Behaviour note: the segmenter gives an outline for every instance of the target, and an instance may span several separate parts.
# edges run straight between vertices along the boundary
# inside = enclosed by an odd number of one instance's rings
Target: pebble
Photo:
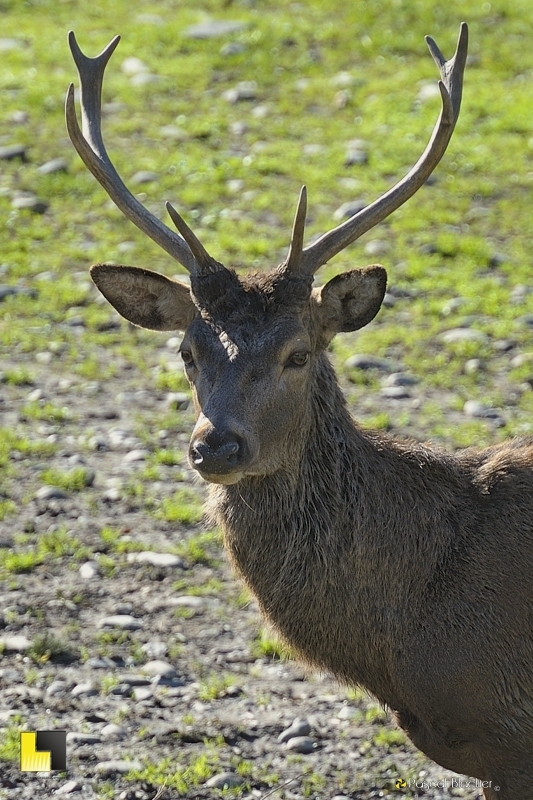
[[[12,209],[21,210],[28,210],[37,214],[44,214],[49,207],[49,203],[46,201],[39,198],[35,195],[21,195],[13,198],[11,202]]]
[[[512,350],[516,345],[516,341],[508,339],[498,340],[494,341],[492,345],[494,350],[501,353],[506,353]]]
[[[135,449],[128,452],[124,457],[124,462],[128,463],[144,461],[149,455],[149,451],[142,449]]]
[[[239,42],[228,42],[222,46],[220,50],[220,54],[225,57],[228,57],[241,54],[246,50],[245,46]]]
[[[64,784],[58,789],[55,792],[55,796],[60,796],[69,794],[80,791],[82,789],[82,785],[79,781],[71,780]]]
[[[130,683],[121,683],[112,687],[108,690],[108,694],[127,698],[132,696],[132,689]]]
[[[5,160],[10,160],[19,159],[24,162],[27,161],[27,149],[25,145],[19,144],[13,144],[0,147],[0,159]]]
[[[335,221],[340,221],[351,218],[365,208],[366,204],[362,201],[355,200],[344,203],[334,212],[333,217]]]
[[[166,138],[173,139],[177,141],[185,141],[188,137],[188,133],[182,128],[174,124],[170,124],[161,126],[159,130],[161,135]],[[183,276],[180,276],[180,280],[181,280]]]
[[[59,157],[48,161],[44,163],[37,168],[37,172],[44,175],[51,174],[59,172],[68,172],[68,164],[65,158]]]
[[[311,754],[317,747],[317,743],[312,738],[305,736],[296,736],[288,740],[285,744],[285,749],[302,754]]]
[[[517,318],[516,322],[527,326],[528,327],[533,327],[533,314],[527,314]]]
[[[235,87],[229,89],[223,93],[222,97],[229,102],[233,104],[243,101],[251,101],[257,99],[257,83],[254,81],[243,81],[238,83]]]
[[[105,491],[102,495],[103,501],[110,503],[114,503],[120,501],[122,498],[122,493],[116,486]]]
[[[418,102],[425,102],[434,98],[440,96],[440,92],[438,84],[439,83],[433,82],[429,83],[426,83],[421,86],[418,92],[417,99]]]
[[[237,787],[243,784],[245,779],[241,776],[231,772],[223,772],[210,778],[205,784],[206,788],[226,789]]]
[[[83,744],[90,745],[100,743],[102,740],[101,736],[97,734],[73,731],[69,731],[66,738],[68,742],[79,744]]]
[[[122,63],[120,68],[122,72],[126,75],[130,77],[136,75],[140,73],[144,73],[149,71],[148,67],[139,57],[132,56],[124,59]]]
[[[146,677],[142,675],[131,672],[126,672],[117,676],[117,679],[120,683],[129,685],[130,686],[146,686],[150,684],[150,680]]]
[[[152,659],[156,659],[166,655],[168,648],[165,642],[161,641],[154,640],[146,643],[141,646],[141,651],[145,653],[149,657]]]
[[[465,341],[473,341],[484,342],[488,341],[488,336],[484,333],[475,329],[469,328],[459,328],[450,329],[441,334],[441,339],[446,343],[453,343]]]
[[[403,399],[407,399],[411,397],[411,394],[408,389],[404,386],[386,386],[381,389],[380,393],[382,397],[389,399],[394,399],[398,400]]]
[[[126,733],[124,728],[114,723],[111,723],[106,725],[102,728],[100,732],[102,739],[116,741],[125,737]]]
[[[349,369],[358,369],[362,370],[375,369],[386,372],[398,372],[398,365],[388,359],[378,357],[373,355],[363,354],[355,354],[347,359],[344,364],[345,367]]]
[[[97,763],[96,770],[99,773],[108,775],[119,774],[125,774],[132,770],[139,771],[143,768],[142,762],[135,760],[128,761],[116,759]]]
[[[488,407],[481,402],[476,400],[469,400],[464,403],[463,409],[464,413],[468,416],[479,418],[487,418],[496,419],[500,418],[500,414],[495,408]]]
[[[23,635],[14,635],[12,636],[0,637],[0,648],[9,651],[22,652],[28,650],[32,646],[32,642],[28,638]]]
[[[338,719],[345,720],[349,720],[354,717],[356,712],[355,709],[348,705],[344,705],[340,710],[337,715]]]
[[[153,696],[153,692],[151,688],[143,687],[139,687],[134,690],[132,694],[135,701],[142,702],[151,699]]]
[[[22,680],[19,672],[15,669],[7,667],[0,669],[0,680],[1,680],[7,683],[18,683]]]
[[[23,41],[19,39],[4,37],[0,38],[0,53],[6,53],[13,50],[18,49],[22,49],[25,45]]]
[[[238,32],[247,26],[244,22],[236,20],[206,20],[202,22],[188,27],[183,32],[186,37],[191,38],[202,39],[213,38]]]
[[[175,606],[186,607],[199,610],[204,608],[207,603],[207,599],[203,597],[195,595],[180,595],[171,599],[171,605]]]
[[[482,360],[478,358],[473,358],[466,361],[464,366],[464,370],[466,374],[474,374],[481,371],[483,364]]]
[[[513,368],[521,367],[525,364],[533,363],[533,353],[520,353],[515,356],[511,359],[510,366]]]
[[[159,174],[155,172],[146,170],[142,170],[137,172],[133,175],[130,182],[136,185],[153,182],[159,180]]]
[[[130,80],[131,85],[135,87],[140,87],[145,86],[156,83],[160,81],[160,77],[152,73],[146,72],[141,72],[131,77]]]
[[[117,664],[111,659],[107,657],[91,657],[85,662],[85,666],[91,669],[112,669],[116,668]]]
[[[70,694],[75,697],[85,697],[94,696],[98,694],[98,692],[92,683],[93,682],[85,682],[75,685]]]
[[[6,285],[0,285],[0,302],[11,296],[24,295],[29,296],[35,298],[38,296],[38,292],[36,290],[27,288],[22,286]]]
[[[117,614],[102,618],[98,623],[99,628],[113,627],[120,628],[124,630],[137,630],[142,628],[142,622],[139,620],[128,614]]]
[[[279,735],[277,741],[280,743],[284,743],[295,737],[306,737],[311,731],[311,726],[308,720],[304,718],[295,718],[292,724]]]
[[[80,567],[79,572],[80,576],[84,579],[91,579],[99,576],[99,566],[97,562],[93,561],[86,562]]]
[[[190,402],[190,398],[186,393],[178,392],[168,393],[166,399],[167,403],[169,407],[175,410],[186,410],[189,406]]]
[[[142,672],[153,677],[157,676],[170,677],[176,676],[176,670],[170,663],[160,660],[156,660],[145,663],[141,668]]]
[[[151,551],[143,551],[136,553],[129,553],[127,559],[129,562],[138,563],[146,563],[161,567],[171,567],[184,569],[185,565],[183,561],[179,556],[169,553],[159,553]]]
[[[394,387],[403,386],[412,386],[418,384],[418,377],[402,372],[396,372],[398,373],[393,373],[387,376],[382,379],[382,385]]]
[[[377,240],[372,240],[367,243],[364,248],[365,255],[366,255],[372,258],[383,255],[389,252],[391,248],[391,246],[389,242],[385,240],[379,240],[375,239]]]
[[[29,121],[30,117],[27,111],[19,110],[21,109],[12,111],[7,117],[7,121],[13,125],[25,125]],[[0,46],[0,53],[1,51],[1,44]]]
[[[364,165],[368,163],[368,154],[365,150],[349,147],[346,153],[344,164],[347,166]]]
[[[50,683],[46,690],[45,694],[48,696],[53,696],[64,693],[68,685],[66,681],[60,680],[55,680]]]

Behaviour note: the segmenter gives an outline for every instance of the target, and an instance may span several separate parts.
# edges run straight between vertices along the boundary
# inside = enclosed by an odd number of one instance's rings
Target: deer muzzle
[[[229,427],[216,427],[205,418],[201,418],[194,430],[189,448],[189,460],[192,466],[205,480],[216,483],[234,483],[241,479],[252,458],[252,453],[245,437]]]

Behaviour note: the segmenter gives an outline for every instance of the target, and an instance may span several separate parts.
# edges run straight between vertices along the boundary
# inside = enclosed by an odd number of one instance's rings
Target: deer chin
[[[208,483],[223,485],[229,485],[237,483],[244,477],[244,473],[242,471],[229,473],[228,474],[204,473],[198,470],[197,471],[201,478]]]

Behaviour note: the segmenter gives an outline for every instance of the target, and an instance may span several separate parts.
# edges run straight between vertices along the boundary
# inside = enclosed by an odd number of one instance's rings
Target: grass
[[[7,726],[3,728],[0,740],[0,762],[9,763],[16,763],[20,761],[20,733],[22,729],[22,718],[16,715],[10,719]]]
[[[78,467],[72,470],[67,471],[51,468],[44,470],[41,474],[41,479],[43,483],[64,489],[71,492],[78,492],[89,486],[91,486],[94,480],[94,473],[86,467]]]
[[[37,537],[26,534],[15,536],[15,547],[0,549],[0,572],[15,574],[32,572],[36,568],[42,564],[61,559],[68,558],[70,562],[78,563],[90,556],[90,550],[76,537],[67,531],[63,526]]]
[[[219,531],[215,530],[207,530],[193,534],[184,539],[176,546],[175,553],[186,560],[190,566],[197,564],[203,564],[208,566],[217,564],[220,558],[220,547],[221,537]]]
[[[208,752],[193,756],[187,763],[176,766],[176,758],[165,758],[156,763],[150,764],[140,771],[133,771],[127,775],[129,779],[135,781],[143,781],[153,786],[164,786],[168,789],[174,789],[178,792],[184,794],[190,790],[200,786],[214,774],[219,763],[219,755],[211,748]]]
[[[32,646],[28,652],[29,657],[37,664],[43,664],[66,655],[70,652],[67,644],[46,630],[44,633],[38,635],[33,639]]]
[[[107,526],[100,531],[100,537],[105,547],[107,559],[99,562],[106,568],[112,569],[114,563],[108,559],[107,553],[119,553],[139,552],[150,549],[148,545],[135,541],[123,536],[120,530]]]
[[[351,265],[365,262],[368,238],[387,240],[386,262],[391,286],[409,290],[412,296],[383,311],[367,330],[339,337],[331,348],[343,380],[353,381],[353,403],[365,396],[378,403],[379,383],[344,371],[343,360],[356,349],[400,360],[425,389],[483,399],[498,378],[492,368],[465,376],[465,363],[474,356],[496,366],[514,386],[521,381],[491,347],[496,338],[512,337],[521,351],[528,347],[530,332],[518,320],[533,309],[531,294],[512,301],[516,288],[530,283],[529,256],[532,227],[524,198],[531,189],[528,69],[532,66],[525,34],[533,24],[533,9],[526,3],[473,4],[383,0],[378,7],[314,0],[296,17],[286,2],[271,0],[266,14],[246,2],[225,6],[213,0],[201,11],[189,0],[165,15],[166,2],[159,9],[166,25],[136,22],[149,6],[142,2],[132,15],[123,0],[110,7],[99,0],[88,9],[73,1],[51,12],[51,0],[39,0],[27,6],[11,0],[2,16],[4,36],[32,43],[4,53],[5,75],[0,82],[5,94],[5,117],[0,123],[0,138],[11,139],[10,114],[24,107],[30,119],[16,130],[18,140],[31,146],[27,163],[6,162],[0,203],[5,283],[36,288],[38,296],[16,295],[4,300],[0,343],[12,357],[1,378],[7,386],[31,386],[37,370],[16,361],[19,357],[48,351],[62,368],[87,379],[113,379],[117,365],[107,356],[113,350],[141,372],[151,370],[156,391],[189,391],[172,347],[155,367],[142,366],[159,335],[109,326],[116,318],[109,307],[97,304],[85,269],[90,261],[120,260],[119,243],[129,241],[133,262],[172,272],[176,267],[117,212],[102,206],[103,192],[81,164],[63,133],[62,94],[75,73],[61,29],[74,27],[82,47],[92,55],[119,29],[124,37],[107,71],[103,100],[122,104],[104,119],[105,137],[126,180],[138,169],[153,169],[160,179],[143,187],[147,204],[163,215],[163,199],[174,200],[216,257],[236,267],[266,268],[277,262],[286,249],[296,191],[305,180],[310,198],[308,238],[332,226],[333,211],[353,196],[369,201],[393,182],[419,154],[437,113],[437,100],[416,101],[419,86],[438,77],[423,45],[423,34],[433,32],[446,55],[453,50],[459,19],[466,18],[471,26],[471,61],[467,68],[463,108],[453,140],[432,185],[424,188],[389,220],[321,270],[320,281]],[[522,397],[506,418],[506,426],[496,433],[490,425],[443,427],[428,406],[420,408],[416,424],[423,437],[437,437],[451,447],[488,442],[523,430],[530,412],[528,397]],[[244,28],[228,37],[236,51],[224,56],[221,42],[186,38],[185,29],[205,14],[221,19],[239,17]],[[20,413],[28,425],[70,423],[70,410],[51,399],[25,402]],[[51,202],[45,215],[9,211],[10,192],[23,185]],[[466,320],[490,336],[487,343],[443,344],[440,333]],[[159,77],[150,89],[134,87],[119,65],[134,53]],[[200,512],[178,497],[160,509],[164,520],[193,524]],[[256,101],[228,104],[224,91],[247,79],[256,82]],[[346,166],[346,144],[355,137],[369,142],[367,164]],[[160,479],[153,465],[179,466],[183,453],[161,450],[147,468],[146,481]],[[401,421],[387,410],[364,416],[362,422],[386,429],[401,430]],[[58,154],[68,160],[68,172],[40,176],[37,165]],[[182,130],[180,143],[165,137],[168,124]],[[59,323],[75,316],[85,324],[75,331]],[[54,248],[40,247],[53,239]]]
[[[74,28],[83,50],[93,56],[119,31],[123,39],[108,68],[104,88],[104,138],[126,184],[138,169],[153,170],[160,179],[141,187],[148,208],[165,220],[164,200],[173,201],[215,257],[238,270],[271,268],[286,255],[297,192],[304,181],[310,195],[306,242],[334,225],[334,212],[347,200],[371,201],[407,171],[423,149],[438,111],[438,101],[418,99],[421,86],[438,78],[422,38],[433,34],[446,55],[452,54],[460,19],[470,22],[471,42],[461,117],[447,153],[429,184],[389,219],[319,270],[317,284],[342,271],[375,260],[365,249],[374,238],[387,242],[388,250],[379,256],[388,270],[390,288],[406,290],[365,330],[336,337],[330,352],[351,405],[363,425],[437,441],[450,449],[499,441],[513,434],[533,434],[533,362],[514,367],[510,356],[493,345],[502,338],[515,341],[513,353],[532,353],[531,329],[523,319],[533,313],[531,286],[531,244],[533,236],[529,199],[533,188],[531,102],[533,5],[525,0],[499,0],[493,3],[426,0],[378,0],[374,3],[313,0],[297,8],[286,0],[246,1],[161,0],[155,11],[163,21],[139,23],[139,14],[153,14],[155,4],[72,0],[4,0],[0,4],[1,36],[21,44],[2,53],[0,143],[19,141],[28,146],[27,162],[2,162],[0,182],[0,283],[36,291],[0,300],[0,388],[19,419],[0,428],[0,522],[12,535],[20,500],[16,482],[24,472],[74,493],[87,489],[88,472],[53,470],[47,460],[57,452],[54,433],[78,435],[76,417],[58,395],[27,399],[48,374],[70,376],[82,393],[88,382],[113,381],[125,364],[151,393],[189,392],[174,346],[164,344],[177,334],[141,331],[118,321],[114,310],[99,301],[87,274],[89,264],[108,260],[152,268],[170,276],[184,271],[108,204],[106,195],[77,157],[65,133],[62,104],[67,84],[77,76],[66,42],[66,30]],[[125,489],[129,500],[180,530],[176,551],[191,566],[216,564],[221,555],[218,533],[200,531],[201,491],[182,487],[161,503],[150,498],[154,481],[165,481],[186,464],[186,436],[191,430],[192,411],[168,409],[154,420],[149,408],[138,413],[153,455]],[[15,540],[13,547],[0,549],[0,576],[10,582],[62,558],[75,567],[91,552],[64,530]],[[347,370],[345,360],[358,351],[391,359],[417,378],[421,404],[385,405],[380,395],[382,375]],[[220,756],[148,764],[138,779],[184,793],[200,785],[220,766]],[[101,531],[98,561],[105,577],[115,574],[123,554],[148,547],[107,526]],[[220,40],[190,39],[184,31],[206,17],[243,20],[243,29]],[[462,415],[465,399],[480,399],[502,410],[504,427]],[[159,79],[148,86],[135,86],[121,68],[124,58],[137,55]],[[43,216],[13,209],[11,201],[19,189],[32,191],[50,204]],[[102,653],[138,647],[127,632],[100,632],[95,637]],[[482,342],[445,343],[442,333],[466,324],[487,336]],[[256,100],[229,104],[223,94],[241,81],[256,81]],[[376,722],[375,744],[393,751],[403,744],[380,729],[382,710],[370,707],[366,722]],[[346,165],[347,142],[358,137],[369,143],[367,164]],[[257,656],[282,657],[285,651],[267,634],[258,635]],[[0,738],[0,759],[16,759],[17,725]],[[55,156],[67,159],[67,172],[43,176],[37,167]],[[31,655],[37,664],[54,656],[54,643],[42,640]],[[302,792],[322,796],[320,783],[311,771]],[[198,589],[182,583],[176,590],[217,594],[216,583]],[[163,448],[156,432],[163,427],[172,433]],[[13,124],[13,113],[26,112],[27,123]],[[111,797],[113,786],[104,782],[97,791]],[[471,373],[466,364],[478,358],[482,367]],[[181,130],[178,140],[168,135],[169,124]]]
[[[187,525],[191,525],[200,521],[203,516],[203,507],[197,493],[191,489],[182,488],[177,490],[172,497],[164,498],[160,506],[157,510],[155,514],[157,518],[170,522],[179,522]]]
[[[285,659],[290,656],[289,649],[285,644],[280,641],[278,637],[266,628],[261,628],[257,635],[252,647],[252,652],[255,658],[267,657],[273,659]]]
[[[211,674],[202,680],[198,693],[199,699],[202,701],[207,702],[215,700],[225,696],[227,689],[235,684],[235,676],[228,674],[222,674],[217,672]]]

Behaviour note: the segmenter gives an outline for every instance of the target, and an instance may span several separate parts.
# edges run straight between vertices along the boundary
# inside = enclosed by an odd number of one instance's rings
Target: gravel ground
[[[59,729],[68,731],[68,772],[22,773],[15,761],[1,763],[0,798],[44,798],[55,796],[133,798],[208,798],[221,796],[220,787],[239,785],[243,798],[375,798],[399,796],[443,798],[480,796],[476,789],[451,785],[453,775],[427,761],[399,736],[384,711],[370,698],[340,686],[331,676],[305,672],[296,662],[271,656],[260,644],[261,620],[231,574],[218,541],[202,536],[202,523],[185,524],[158,519],[157,512],[179,485],[203,493],[186,463],[185,448],[193,417],[190,409],[175,410],[176,426],[169,432],[159,427],[170,411],[168,393],[154,389],[141,373],[116,359],[117,378],[99,383],[67,372],[58,353],[43,343],[43,352],[53,356],[27,356],[34,378],[31,386],[0,385],[2,426],[23,432],[29,442],[52,442],[56,453],[45,457],[14,450],[8,493],[18,509],[0,522],[0,553],[11,547],[36,551],[44,534],[60,531],[81,543],[79,550],[47,552],[32,570],[7,572],[0,588],[3,614],[0,618],[0,723],[6,736],[10,725],[29,730]],[[66,491],[43,485],[41,474],[49,466],[68,471],[84,465],[88,484],[79,491]],[[184,453],[180,464],[159,467],[160,474],[142,497],[134,488],[142,480],[154,449],[161,446]],[[23,410],[28,401],[67,408],[65,421],[32,420]],[[155,368],[166,344],[156,339],[147,369]],[[397,778],[418,778],[419,788],[395,790]],[[190,765],[187,788],[176,783],[176,772]],[[424,788],[421,782],[446,781],[446,788]],[[150,767],[137,779],[125,771]],[[117,532],[106,540],[100,532],[108,527]],[[167,786],[157,791],[163,772],[168,775]],[[412,402],[390,397],[380,403]]]

